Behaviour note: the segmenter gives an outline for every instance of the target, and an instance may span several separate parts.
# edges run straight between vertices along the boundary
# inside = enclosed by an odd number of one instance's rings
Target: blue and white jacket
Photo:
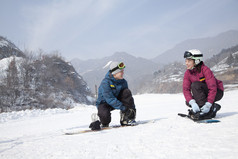
[[[121,90],[129,88],[126,80],[124,79],[116,80],[110,72],[109,70],[108,72],[105,76],[105,77],[102,81],[99,87],[98,92],[98,98],[96,102],[96,104],[97,108],[100,104],[105,103],[109,104],[111,106],[115,109],[125,110],[125,106],[123,106],[123,105],[117,98]]]

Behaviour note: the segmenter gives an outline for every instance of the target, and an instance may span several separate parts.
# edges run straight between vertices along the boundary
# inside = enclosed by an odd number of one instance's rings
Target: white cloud
[[[46,4],[42,6],[29,6],[26,8],[24,8],[24,13],[26,20],[27,24],[26,24],[28,44],[29,49],[36,49],[40,47],[45,47],[46,44],[51,38],[60,34],[64,34],[65,32],[69,32],[67,36],[64,40],[66,44],[73,40],[81,34],[85,32],[98,23],[110,10],[114,6],[116,1],[109,1],[105,0],[101,1],[96,1],[90,0],[84,1],[70,0],[66,0],[62,1],[54,1],[51,3]]]
[[[138,1],[134,0],[126,1],[128,0],[55,0],[51,1],[29,2],[21,3],[21,6],[25,6],[22,10],[24,26],[20,26],[26,30],[21,32],[24,36],[25,48],[32,50],[40,48],[46,51],[58,50],[68,57],[77,57],[92,58],[98,56],[104,56],[117,51],[124,51],[142,56],[150,53],[152,57],[159,52],[166,50],[185,39],[206,36],[212,33],[216,34],[229,26],[231,22],[226,23],[222,23],[222,19],[217,20],[214,16],[216,12],[228,7],[227,1],[218,2],[217,0],[185,1],[169,3],[169,1],[163,2],[152,0],[142,0]],[[237,25],[235,19],[224,17],[227,19],[233,20],[232,24],[235,29]],[[230,12],[224,12],[225,15]]]

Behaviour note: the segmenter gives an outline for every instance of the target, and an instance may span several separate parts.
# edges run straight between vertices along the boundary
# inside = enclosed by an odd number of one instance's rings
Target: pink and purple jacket
[[[201,72],[199,73],[197,69],[198,68],[195,68],[191,70],[187,70],[184,75],[183,84],[183,93],[186,100],[188,102],[192,99],[193,99],[191,92],[191,84],[196,81],[206,82],[209,92],[208,93],[207,101],[210,103],[213,103],[215,99],[217,91],[217,88],[223,91],[224,91],[223,84],[223,82],[215,78],[213,72],[203,63],[201,66]]]

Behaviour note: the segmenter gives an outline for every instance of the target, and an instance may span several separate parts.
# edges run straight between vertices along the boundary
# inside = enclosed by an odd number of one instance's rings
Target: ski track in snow
[[[91,121],[91,114],[97,112],[96,107],[92,106],[79,105],[70,110],[53,109],[44,111],[38,110],[25,111],[0,114],[0,159],[30,159],[34,158],[47,159],[77,159],[81,158],[94,159],[131,159],[135,158],[148,159],[175,159],[192,158],[215,159],[220,158],[233,159],[237,158],[238,152],[238,97],[237,99],[238,90],[226,92],[222,100],[218,102],[222,107],[216,117],[222,122],[210,124],[199,124],[185,118],[177,116],[177,113],[187,113],[187,108],[184,103],[184,98],[182,94],[147,94],[134,96],[137,109],[137,121],[154,120],[154,123],[141,124],[137,126],[106,130],[102,131],[75,135],[64,135],[65,132],[75,131],[87,129]],[[111,125],[119,125],[119,111],[116,110],[112,112],[112,120]]]

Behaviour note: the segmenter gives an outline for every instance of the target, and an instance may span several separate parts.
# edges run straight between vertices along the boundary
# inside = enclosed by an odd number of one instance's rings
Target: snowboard
[[[210,119],[196,120],[192,119],[191,117],[185,114],[179,113],[178,114],[179,116],[188,118],[189,119],[197,123],[216,123],[221,121],[219,120],[214,119]]]
[[[98,132],[102,131],[107,130],[118,128],[133,127],[138,125],[150,123],[153,123],[157,120],[147,120],[143,121],[138,121],[134,124],[129,126],[113,125],[108,127],[103,127],[99,130],[93,130],[89,129],[74,131],[69,132],[65,132],[64,135],[72,135],[81,134],[93,132]]]

